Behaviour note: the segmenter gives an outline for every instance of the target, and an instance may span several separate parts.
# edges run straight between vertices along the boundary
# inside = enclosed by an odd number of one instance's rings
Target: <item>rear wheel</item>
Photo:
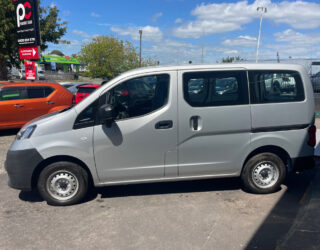
[[[88,186],[88,176],[86,172],[82,167],[77,164],[70,162],[57,162],[49,165],[45,168],[41,172],[39,177],[37,186],[39,192],[43,199],[47,201],[48,204],[61,206],[70,205],[74,204],[82,200],[85,196],[87,192]]]
[[[254,156],[246,163],[242,172],[241,177],[243,183],[245,187],[254,193],[262,193],[260,194],[270,193],[274,192],[278,190],[286,175],[286,168],[284,163],[280,157],[272,153],[262,153]]]

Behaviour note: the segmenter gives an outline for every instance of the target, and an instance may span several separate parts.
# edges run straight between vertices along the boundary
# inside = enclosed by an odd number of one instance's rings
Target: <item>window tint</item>
[[[27,87],[27,92],[28,98],[32,99],[35,98],[43,98],[48,96],[52,93],[54,89],[50,87]]]
[[[243,71],[227,71],[223,72],[219,71],[220,72],[210,72],[184,73],[183,78],[184,98],[191,106],[198,107],[212,106],[233,105],[248,104],[248,90],[246,78],[246,73]]]
[[[169,75],[165,74],[157,75],[141,77],[129,80],[118,85],[103,95],[102,96],[100,102],[100,106],[104,104],[109,104],[114,106],[117,113],[117,120],[135,117],[147,114],[163,106],[167,103],[168,98],[169,86]]]
[[[23,88],[19,87],[7,87],[0,89],[0,101],[10,100],[14,100],[23,99]]]
[[[76,129],[93,126],[95,123],[95,119],[97,107],[98,101],[96,101],[90,105],[84,110],[83,110],[77,118],[75,122],[74,127]]]
[[[79,88],[78,89],[78,93],[91,93],[95,90],[97,89],[93,87],[81,87]]]
[[[264,103],[283,102],[287,102],[300,101],[304,100],[304,93],[301,78],[298,72],[292,71],[249,71],[250,91],[251,103]]]

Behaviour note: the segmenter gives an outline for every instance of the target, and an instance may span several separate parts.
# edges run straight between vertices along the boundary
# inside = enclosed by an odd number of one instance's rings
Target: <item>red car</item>
[[[75,96],[76,96],[75,101],[76,104],[83,100],[83,99],[89,95],[96,89],[100,87],[100,85],[98,84],[85,84],[87,85],[82,85],[78,87],[78,90]]]

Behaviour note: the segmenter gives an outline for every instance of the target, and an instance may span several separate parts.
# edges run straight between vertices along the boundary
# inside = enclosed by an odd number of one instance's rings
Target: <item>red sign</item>
[[[23,47],[19,48],[19,55],[21,60],[30,59],[39,59],[39,48],[38,46],[34,46],[32,47]]]
[[[33,61],[25,61],[25,70],[26,80],[36,80],[37,76],[36,78],[36,71],[35,62]]]

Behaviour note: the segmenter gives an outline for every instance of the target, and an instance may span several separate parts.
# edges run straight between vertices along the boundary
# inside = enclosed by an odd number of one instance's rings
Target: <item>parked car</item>
[[[19,128],[31,120],[39,116],[57,111],[63,109],[72,105],[72,101],[73,95],[68,91],[58,84],[54,83],[0,83],[0,129]]]
[[[311,78],[311,82],[314,90],[314,92],[320,92],[320,71],[310,77]]]
[[[84,85],[78,86],[77,89],[78,89],[75,95],[75,102],[76,104],[83,100],[83,99],[89,95],[98,88],[101,86],[98,84],[86,84]]]
[[[79,88],[80,86],[88,84],[89,83],[80,83],[68,82],[64,82],[59,84],[61,85],[68,90],[73,94],[75,95],[78,90],[78,86]]]
[[[142,68],[123,73],[98,89],[72,108],[42,117],[29,123],[21,129],[7,154],[5,166],[8,173],[10,186],[17,189],[26,190],[37,188],[40,194],[49,204],[60,205],[69,205],[79,202],[85,197],[90,183],[97,187],[109,185],[202,179],[228,177],[240,177],[244,186],[251,192],[264,194],[278,191],[288,172],[314,167],[315,126],[313,90],[306,71],[303,66],[280,64],[252,64],[222,65],[179,66]],[[267,76],[280,73],[292,78],[291,83],[295,88],[291,91],[276,93],[266,90],[269,84]],[[228,82],[230,91],[221,92],[221,87],[226,88]],[[199,87],[202,91],[194,91],[194,82]]]

